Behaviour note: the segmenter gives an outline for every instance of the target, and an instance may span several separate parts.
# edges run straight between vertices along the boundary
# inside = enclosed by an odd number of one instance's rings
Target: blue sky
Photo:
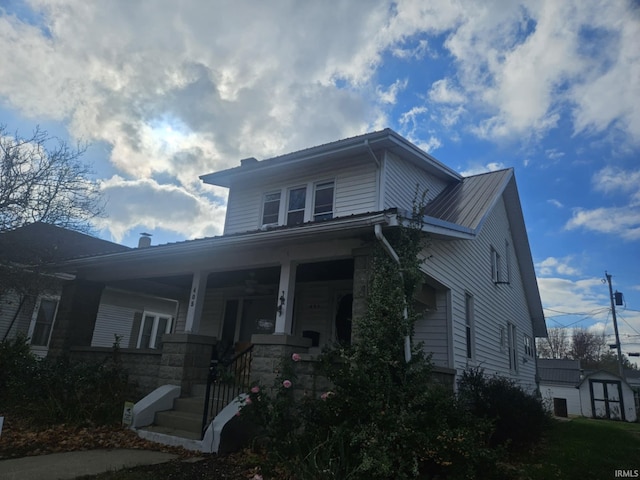
[[[251,156],[261,159],[388,126],[465,175],[507,167],[515,168],[548,326],[581,326],[612,335],[605,270],[613,275],[614,288],[624,293],[626,305],[618,309],[623,351],[640,351],[640,49],[640,9],[636,1],[569,1],[370,1],[366,10],[355,1],[315,2],[172,1],[0,0],[0,122],[27,135],[37,124],[66,140],[90,142],[85,159],[92,163],[107,201],[108,218],[95,226],[101,237],[134,246],[141,231],[153,233],[154,244],[220,234],[224,219],[226,191],[201,185],[198,175],[237,165],[240,158]]]

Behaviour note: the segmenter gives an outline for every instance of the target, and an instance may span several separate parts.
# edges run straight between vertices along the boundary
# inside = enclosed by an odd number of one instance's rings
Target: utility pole
[[[618,358],[619,372],[622,379],[625,379],[622,359],[621,346],[619,336],[617,321],[615,305],[614,297],[611,280],[612,276],[605,271],[605,275],[608,283],[609,288],[612,316],[614,328]]]

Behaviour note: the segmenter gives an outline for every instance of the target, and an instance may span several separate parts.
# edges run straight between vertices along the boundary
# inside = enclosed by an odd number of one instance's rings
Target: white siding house
[[[429,239],[423,262],[424,282],[413,300],[420,315],[412,342],[422,342],[439,371],[453,380],[469,367],[514,379],[527,389],[536,388],[535,337],[546,336],[546,328],[513,169],[463,177],[391,130],[387,129],[259,161],[253,158],[242,160],[239,166],[201,176],[204,183],[230,189],[223,236],[148,247],[127,252],[69,261],[61,268],[102,293],[92,337],[94,346],[111,344],[115,332],[132,348],[140,344],[142,320],[135,313],[149,312],[171,316],[170,342],[210,342],[238,350],[252,344],[297,348],[309,354],[318,353],[323,345],[351,341],[351,328],[366,307],[368,261],[373,245],[386,239],[385,234],[406,223],[418,194],[426,191],[427,204],[423,212],[423,232]],[[67,299],[63,324],[67,332],[74,324],[72,299]]]

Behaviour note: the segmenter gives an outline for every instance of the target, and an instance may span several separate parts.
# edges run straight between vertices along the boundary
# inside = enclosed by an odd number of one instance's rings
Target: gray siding
[[[478,237],[474,240],[454,240],[450,241],[434,240],[428,251],[432,256],[424,265],[425,272],[443,284],[451,288],[454,366],[459,373],[467,367],[482,367],[487,374],[498,374],[516,379],[525,387],[534,388],[535,364],[534,358],[528,358],[526,364],[522,361],[524,354],[524,334],[533,337],[532,326],[512,240],[510,235],[504,202],[500,200],[487,219]],[[466,359],[465,323],[465,295],[468,291],[474,298],[475,350],[475,357],[471,362]],[[500,347],[500,328],[506,328],[508,321],[516,325],[518,360],[518,372],[510,372],[508,350]],[[492,245],[500,254],[504,263],[508,256],[510,261],[510,284],[498,285],[493,283],[491,275],[491,249]],[[505,250],[505,240],[509,242],[509,255]]]
[[[121,336],[120,346],[128,348],[129,344],[135,312],[149,311],[175,317],[177,305],[175,301],[110,289],[104,289],[96,320],[91,346],[100,347],[110,347],[114,345],[115,335]]]
[[[384,195],[383,202],[384,208],[391,208],[395,207],[407,210],[411,210],[416,191],[416,185],[418,188],[418,193],[421,194],[426,191],[428,200],[435,198],[446,186],[445,182],[429,174],[414,164],[404,160],[391,153],[387,153],[384,163],[383,188]]]
[[[345,166],[311,172],[303,171],[292,172],[288,177],[269,180],[262,182],[253,182],[235,185],[230,189],[226,217],[224,233],[229,234],[255,230],[261,227],[261,218],[263,195],[268,192],[281,191],[286,192],[287,188],[304,185],[315,182],[335,179],[334,206],[334,216],[338,217],[370,212],[377,210],[377,170],[373,161],[365,159],[352,159],[344,162]],[[281,202],[286,202],[286,193],[282,193]],[[307,197],[308,209],[313,199]]]
[[[437,292],[436,297],[436,310],[425,313],[414,325],[414,342],[424,342],[424,350],[433,356],[431,358],[435,366],[449,367],[448,312],[447,299],[446,292]]]

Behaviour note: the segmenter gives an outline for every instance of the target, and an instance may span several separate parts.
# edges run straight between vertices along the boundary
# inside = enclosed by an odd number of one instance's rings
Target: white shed
[[[625,380],[618,376],[606,371],[595,371],[585,376],[578,386],[583,416],[633,422],[637,420],[637,415],[633,390]]]

